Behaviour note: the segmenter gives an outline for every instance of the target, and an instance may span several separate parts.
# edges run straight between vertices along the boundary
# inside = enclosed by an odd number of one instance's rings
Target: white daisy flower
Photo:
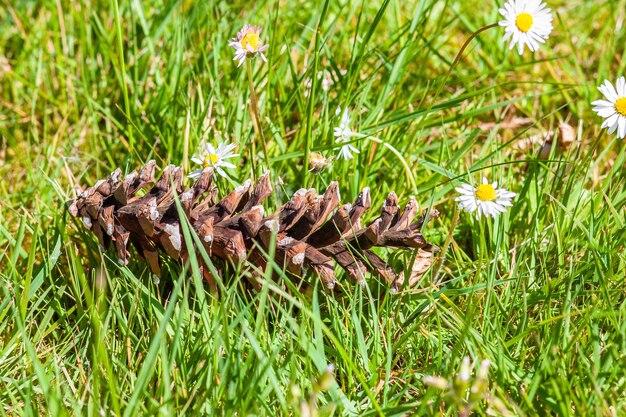
[[[596,107],[592,109],[605,119],[601,127],[603,128],[608,127],[608,133],[611,134],[617,130],[617,135],[620,139],[626,137],[626,79],[622,76],[617,81],[615,86],[607,80],[598,88],[607,100],[597,100],[591,103]]]
[[[350,123],[349,110],[350,109],[346,108],[343,113],[340,122],[339,126],[334,128],[335,143],[341,143],[350,142],[353,137],[353,133],[349,125]],[[347,143],[340,147],[338,158],[343,158],[347,160],[353,158],[352,153],[360,153],[360,151],[350,143]],[[341,113],[341,109],[339,106],[335,114],[338,115]]]
[[[200,146],[197,154],[190,159],[195,163],[202,166],[202,169],[195,170],[187,176],[191,178],[197,178],[201,175],[204,168],[212,167],[221,176],[225,177],[227,176],[225,172],[222,168],[235,168],[235,165],[225,160],[238,156],[238,154],[231,153],[237,145],[232,143],[220,142],[216,148],[211,144],[207,142],[205,146]]]
[[[516,193],[507,190],[503,188],[497,188],[497,182],[490,183],[483,176],[483,183],[476,188],[469,184],[465,183],[455,189],[461,195],[455,199],[463,210],[471,213],[477,211],[476,216],[479,219],[482,215],[496,217],[498,214],[506,211],[506,207],[512,206],[511,199],[516,196]]]
[[[239,61],[238,66],[242,65],[246,58],[252,58],[257,54],[266,62],[268,61],[263,53],[270,46],[262,43],[260,36],[262,29],[260,26],[254,26],[246,24],[237,35],[237,37],[230,40],[228,45],[235,48],[235,55],[233,60]]]
[[[504,41],[511,39],[509,49],[511,49],[517,44],[518,53],[522,56],[525,44],[533,52],[539,49],[539,43],[544,43],[552,30],[552,15],[549,8],[540,0],[508,0],[499,11],[504,18],[503,20],[499,21],[499,25],[505,27],[505,32]]]

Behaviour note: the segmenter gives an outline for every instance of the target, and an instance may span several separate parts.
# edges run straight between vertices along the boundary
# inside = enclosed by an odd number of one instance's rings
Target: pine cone
[[[154,182],[155,162],[151,161],[139,171],[122,178],[120,169],[81,193],[77,199],[68,202],[69,212],[80,219],[97,237],[103,249],[107,249],[113,241],[120,262],[128,264],[130,242],[146,260],[154,274],[160,274],[158,249],[176,260],[186,261],[189,253],[181,230],[179,213],[175,203],[175,194],[179,195],[182,209],[209,256],[218,261],[217,265],[249,263],[254,274],[260,276],[265,268],[271,239],[275,239],[275,261],[294,275],[302,275],[304,266],[313,271],[329,290],[336,284],[334,262],[338,263],[354,281],[363,283],[366,271],[379,275],[396,291],[403,282],[403,275],[396,272],[370,248],[375,246],[412,248],[432,251],[437,248],[425,240],[420,231],[423,223],[439,214],[436,210],[424,211],[416,221],[418,205],[412,196],[401,213],[396,194],[392,192],[387,197],[379,217],[366,227],[361,227],[359,219],[371,204],[369,188],[364,188],[353,204],[339,205],[338,183],[332,182],[321,196],[313,189],[300,189],[277,212],[266,216],[261,204],[272,192],[268,171],[261,176],[255,186],[248,180],[218,201],[216,187],[212,185],[213,168],[206,168],[191,188],[184,190],[182,168],[171,165],[165,168],[160,178],[144,196],[135,196],[137,191]],[[204,277],[212,288],[216,289],[215,278],[198,255]]]

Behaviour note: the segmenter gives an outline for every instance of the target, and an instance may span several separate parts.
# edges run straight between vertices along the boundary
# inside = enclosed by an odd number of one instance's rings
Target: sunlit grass
[[[602,132],[589,103],[601,97],[595,86],[624,74],[626,1],[548,1],[555,14],[553,34],[537,54],[509,52],[501,28],[490,28],[474,38],[451,73],[447,73],[464,42],[475,31],[498,20],[499,2],[428,1],[314,2],[293,0],[278,2],[4,2],[0,10],[0,400],[0,415],[305,415],[314,405],[321,415],[456,415],[464,411],[459,397],[424,384],[424,375],[456,379],[464,357],[470,357],[473,382],[481,359],[490,360],[489,388],[475,408],[478,415],[626,415],[625,212],[626,202],[624,142]],[[135,255],[128,266],[119,265],[113,252],[101,253],[94,237],[66,212],[65,201],[118,167],[127,173],[149,160],[196,169],[188,159],[202,140],[226,140],[238,143],[239,167],[217,183],[223,192],[263,170],[267,161],[251,117],[248,78],[244,66],[238,69],[228,42],[245,23],[262,25],[268,63],[254,59],[251,70],[276,193],[268,208],[272,210],[303,186],[321,189],[338,179],[343,201],[351,201],[365,185],[372,188],[372,207],[380,207],[388,191],[395,191],[403,204],[414,194],[422,207],[433,206],[443,214],[423,230],[427,238],[441,247],[450,235],[450,245],[416,287],[392,295],[374,276],[364,288],[340,278],[343,294],[335,298],[315,286],[303,295],[275,264],[279,282],[265,282],[260,292],[247,292],[242,284],[247,268],[226,275],[218,297],[207,292],[194,257],[185,266],[164,258],[163,275],[155,278]],[[462,213],[454,225],[456,185],[478,181],[484,175],[517,193],[512,210],[493,221]],[[320,174],[308,172],[307,157],[311,151],[336,157],[333,131],[337,108],[349,107],[358,155],[349,161],[335,159]],[[409,272],[414,252],[386,251],[395,268]],[[333,382],[327,383],[327,365],[334,364]],[[187,242],[197,238],[188,227],[183,228]]]

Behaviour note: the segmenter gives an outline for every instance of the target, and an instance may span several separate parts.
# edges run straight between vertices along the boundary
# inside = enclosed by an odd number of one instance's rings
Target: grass
[[[495,27],[476,36],[450,75],[448,70],[465,40],[475,31],[498,20],[499,2],[428,1],[281,1],[261,2],[143,1],[3,1],[0,13],[0,138],[0,414],[12,416],[51,415],[434,415],[466,415],[469,408],[464,385],[449,392],[427,385],[424,376],[458,377],[464,356],[471,358],[471,384],[485,383],[477,373],[480,360],[489,359],[488,389],[472,396],[476,415],[626,416],[625,206],[624,142],[602,132],[589,103],[601,97],[595,86],[624,74],[626,1],[548,1],[555,14],[555,30],[538,53],[519,56],[500,41],[504,31]],[[220,296],[211,295],[196,272],[198,264],[166,262],[162,276],[154,278],[140,258],[122,267],[111,253],[100,253],[95,238],[69,216],[63,203],[119,166],[127,173],[149,160],[184,165],[202,139],[226,138],[240,143],[238,168],[219,184],[223,191],[256,173],[268,168],[249,110],[250,96],[245,68],[237,68],[227,42],[246,23],[263,25],[269,63],[253,61],[253,75],[273,178],[283,180],[271,205],[279,205],[301,186],[321,188],[338,178],[343,199],[352,200],[363,186],[372,187],[373,208],[381,205],[388,191],[395,190],[403,201],[415,194],[423,207],[432,205],[443,214],[423,231],[429,240],[441,246],[451,237],[440,268],[431,268],[417,287],[392,296],[373,276],[365,288],[342,283],[347,295],[335,298],[317,288],[306,295],[270,282],[253,295],[240,289],[245,269],[226,278]],[[454,187],[486,175],[518,193],[511,211],[495,220],[462,214],[455,225]],[[320,174],[308,173],[305,156],[314,151],[332,156],[336,107],[350,107],[354,130],[383,142],[362,138],[353,143],[362,151],[353,161],[336,160]],[[409,269],[414,253],[398,250],[388,254],[397,268]],[[561,122],[574,127],[574,137],[563,142]],[[549,131],[555,135],[550,146],[542,139]],[[333,83],[325,90],[323,76]]]

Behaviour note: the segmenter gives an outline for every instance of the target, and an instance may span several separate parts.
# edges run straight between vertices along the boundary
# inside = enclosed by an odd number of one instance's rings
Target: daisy
[[[201,145],[198,150],[198,153],[191,158],[193,162],[202,166],[202,169],[195,170],[187,176],[191,178],[197,178],[201,175],[204,168],[212,167],[221,176],[226,177],[226,174],[222,167],[227,168],[235,168],[235,165],[225,160],[238,156],[238,154],[231,153],[236,146],[236,145],[232,143],[228,144],[224,142],[220,142],[216,149],[212,144],[208,143],[203,146]]]
[[[335,143],[343,143],[348,142],[353,138],[353,133],[349,126],[350,122],[350,118],[348,113],[349,109],[347,107],[343,113],[340,122],[339,126],[334,128]],[[360,153],[360,151],[350,143],[347,143],[340,147],[338,158],[350,159],[354,158],[353,157],[352,153]],[[339,106],[335,114],[338,115],[341,113],[341,109]]]
[[[618,138],[622,138],[626,137],[626,79],[622,76],[617,81],[615,87],[606,79],[604,84],[597,88],[603,94],[606,100],[597,100],[591,103],[596,107],[592,109],[605,119],[601,127],[603,128],[608,127],[608,133],[611,134],[617,130],[617,134]]]
[[[476,216],[478,219],[481,215],[496,217],[498,214],[506,211],[506,207],[512,206],[511,199],[516,196],[516,193],[507,190],[503,188],[497,188],[497,181],[490,184],[484,176],[483,183],[476,188],[469,184],[465,183],[455,189],[461,195],[454,200],[459,202],[462,209],[468,212],[472,212],[477,211]]]
[[[499,21],[499,25],[505,27],[505,32],[504,41],[511,39],[509,49],[511,49],[517,44],[518,53],[522,56],[525,44],[533,52],[539,49],[539,43],[544,43],[552,30],[552,16],[548,7],[540,0],[508,0],[499,11],[504,18],[503,20]]]
[[[246,24],[237,35],[237,37],[230,40],[228,45],[235,48],[235,55],[233,59],[239,61],[238,66],[242,65],[246,58],[251,58],[258,53],[265,62],[268,62],[263,52],[268,49],[269,45],[262,43],[260,36],[262,29],[260,26],[254,26]]]

